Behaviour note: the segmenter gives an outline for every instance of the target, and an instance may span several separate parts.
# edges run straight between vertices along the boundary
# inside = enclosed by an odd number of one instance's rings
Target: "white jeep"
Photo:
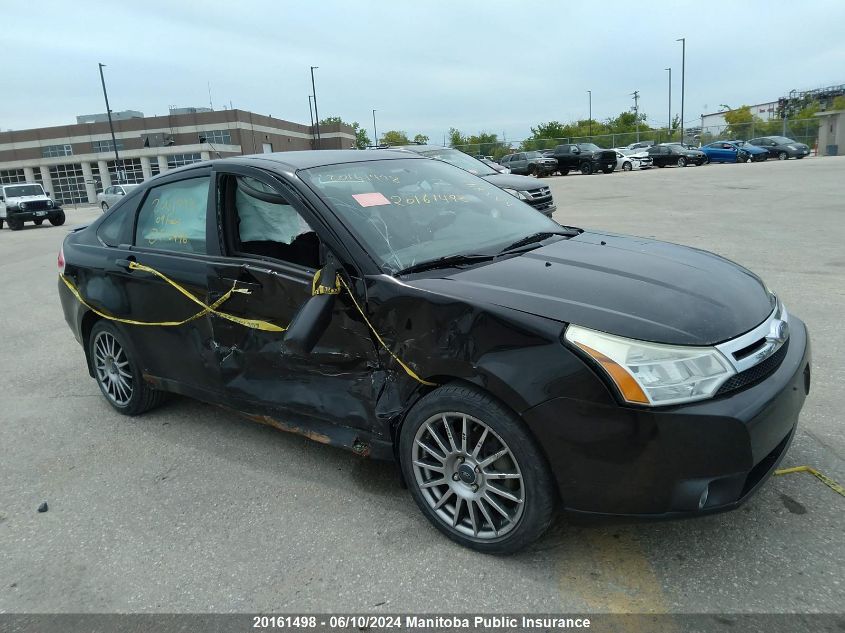
[[[11,230],[18,230],[22,228],[24,223],[30,221],[37,225],[41,225],[46,218],[56,227],[65,223],[65,215],[59,203],[50,199],[49,192],[45,192],[40,183],[16,183],[14,184],[0,184],[0,230],[6,222]]]

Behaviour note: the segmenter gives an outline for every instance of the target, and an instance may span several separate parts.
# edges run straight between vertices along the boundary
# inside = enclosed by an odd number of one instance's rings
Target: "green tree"
[[[355,147],[358,149],[364,149],[371,144],[371,142],[365,129],[360,126],[358,122],[348,123],[344,122],[339,116],[330,116],[320,120],[320,126],[325,126],[339,124],[347,125],[353,129],[356,138],[355,143]]]
[[[830,110],[845,110],[845,96],[837,96],[833,101]]]
[[[531,127],[532,137],[536,139],[564,139],[567,135],[567,126],[564,125],[557,121],[551,121],[547,123],[538,123],[536,127]]]
[[[427,144],[429,141],[429,137],[420,133],[419,133],[414,136],[413,142],[417,143],[422,144]]]
[[[727,124],[727,126],[723,133],[726,138],[748,140],[759,129],[763,129],[763,120],[755,116],[748,105],[744,105],[736,109],[724,113],[724,118]]]
[[[380,141],[382,144],[393,145],[408,145],[410,142],[405,132],[395,130],[391,130],[384,133]]]

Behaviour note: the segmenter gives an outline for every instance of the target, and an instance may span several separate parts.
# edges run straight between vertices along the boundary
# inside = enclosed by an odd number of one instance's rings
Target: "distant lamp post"
[[[680,41],[682,44],[682,77],[681,100],[681,113],[680,117],[681,139],[682,144],[685,138],[684,131],[684,110],[685,88],[685,38],[680,38],[675,41]]]
[[[308,95],[309,105],[309,113],[312,129],[314,126],[313,106],[312,99],[313,99],[312,95]]]
[[[588,90],[588,120],[589,132],[589,136],[592,137],[592,125],[591,102],[591,90]]]
[[[113,125],[110,106],[109,104],[103,71],[105,64],[99,63],[98,65],[107,113],[108,120],[115,158],[115,170],[118,176],[118,180],[122,180],[123,172],[122,164],[121,166]]]
[[[672,71],[671,67],[665,69],[668,73],[668,133],[671,141],[672,135],[672,128],[671,105],[672,75]]]
[[[321,149],[321,140],[319,123],[319,119],[315,86],[314,74],[314,70],[320,67],[311,66],[310,69],[311,73],[312,89],[314,109],[314,114],[316,123],[317,145],[317,149]]]
[[[376,109],[372,110],[373,117],[374,135],[373,144],[377,146],[378,144],[378,139],[376,123]]]

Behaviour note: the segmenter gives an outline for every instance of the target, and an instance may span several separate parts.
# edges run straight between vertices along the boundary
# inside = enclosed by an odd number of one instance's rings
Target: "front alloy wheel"
[[[677,161],[677,166],[680,167],[685,167],[687,163],[686,158],[684,157],[679,157]]]
[[[622,170],[627,172],[632,171],[632,166],[631,162],[627,161],[625,161],[622,166]]]
[[[783,151],[782,151],[778,153],[778,160],[782,160],[780,161],[786,160],[788,159],[788,155],[787,152]]]
[[[410,413],[401,430],[400,449],[403,473],[417,504],[435,526],[451,539],[471,548],[491,553],[512,553],[540,537],[551,521],[556,499],[555,487],[546,460],[518,417],[488,395],[469,386],[447,384],[425,396]]]

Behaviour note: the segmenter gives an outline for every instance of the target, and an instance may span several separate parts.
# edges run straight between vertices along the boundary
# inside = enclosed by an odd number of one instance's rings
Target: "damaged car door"
[[[313,439],[366,451],[382,436],[375,415],[377,397],[382,386],[376,350],[371,335],[348,295],[344,293],[332,297],[331,313],[311,350],[303,351],[285,345],[285,331],[250,328],[227,319],[211,316],[212,344],[227,402],[241,410],[258,415],[260,420],[278,427],[302,426]],[[340,253],[336,260],[333,250],[342,247],[325,241],[325,226],[292,188],[261,169],[233,166],[215,172],[216,201],[221,254],[209,283],[209,302],[215,301],[234,287],[246,292],[233,293],[225,304],[225,312],[238,317],[265,321],[286,329],[309,301],[322,298],[312,296],[315,275],[331,258],[350,278],[361,277]],[[321,282],[333,286],[334,278]]]

